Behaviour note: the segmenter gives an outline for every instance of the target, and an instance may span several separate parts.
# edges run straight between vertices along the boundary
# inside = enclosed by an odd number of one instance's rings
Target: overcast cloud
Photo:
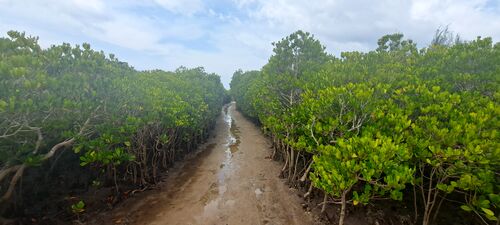
[[[272,43],[299,29],[313,33],[327,48],[329,53],[336,55],[343,51],[366,51],[374,49],[378,38],[387,33],[401,32],[418,43],[420,47],[427,45],[430,41],[436,28],[448,25],[450,30],[461,35],[465,39],[473,39],[477,36],[492,36],[495,42],[500,40],[500,0],[317,0],[300,1],[296,0],[142,0],[135,1],[126,0],[0,0],[0,33],[5,37],[8,30],[26,31],[30,35],[39,36],[41,45],[45,47],[66,42],[73,44],[90,43],[93,48],[114,54],[120,59],[141,70],[148,69],[158,69],[173,70],[182,65],[189,67],[203,66],[208,71],[221,75],[223,83],[227,87],[233,72],[239,68],[246,70],[259,69],[266,63],[272,52]]]

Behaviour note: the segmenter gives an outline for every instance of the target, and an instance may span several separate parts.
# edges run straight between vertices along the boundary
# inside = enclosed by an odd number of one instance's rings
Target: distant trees
[[[264,71],[272,75],[279,76],[285,74],[297,78],[305,75],[306,72],[311,71],[317,71],[320,69],[321,65],[328,61],[329,57],[325,51],[325,47],[309,33],[300,30],[295,32],[275,43],[272,43],[274,47],[273,50],[274,54],[270,57],[269,62],[264,68]]]
[[[416,44],[411,40],[403,40],[404,35],[400,33],[394,33],[396,34],[385,35],[379,39],[377,43],[378,45],[377,51],[382,52],[387,51],[385,52],[405,51],[409,51],[416,50]]]
[[[275,103],[281,110],[285,110],[298,102],[302,89],[300,85],[308,73],[313,73],[319,71],[322,65],[328,61],[330,57],[325,51],[325,47],[309,33],[300,30],[292,34],[273,44],[274,48],[273,50],[274,54],[270,58],[268,63],[262,68],[262,82],[265,82],[269,90],[274,92],[266,97],[278,97],[274,99],[268,99],[270,103]],[[282,113],[282,111],[272,113]]]
[[[437,29],[431,42],[431,46],[451,46],[455,44],[460,44],[462,41],[459,35],[458,34],[454,34],[450,31],[448,26],[445,26],[447,27]]]

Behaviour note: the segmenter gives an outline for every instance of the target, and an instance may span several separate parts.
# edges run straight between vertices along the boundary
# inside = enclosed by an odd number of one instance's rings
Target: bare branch
[[[27,168],[29,164],[23,163],[23,164],[7,167],[0,170],[0,183],[8,175],[15,172],[15,173],[10,182],[9,187],[0,200],[0,203],[7,201],[12,195],[15,187],[18,181],[22,176],[24,172],[25,168]],[[63,148],[69,147],[74,144],[75,140],[76,140],[76,136],[80,136],[85,133],[90,123],[91,119],[95,118],[94,114],[99,108],[98,106],[93,114],[86,120],[75,137],[72,138],[59,143],[53,146],[41,159],[41,161],[47,160],[54,156],[57,151]],[[41,144],[43,137],[41,133],[41,129],[36,127],[27,127],[35,130],[38,134],[38,138],[35,150],[32,153],[36,153]]]

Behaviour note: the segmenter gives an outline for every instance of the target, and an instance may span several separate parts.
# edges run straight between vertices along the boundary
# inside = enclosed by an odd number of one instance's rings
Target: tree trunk
[[[311,194],[313,187],[313,183],[311,182],[307,192],[305,193],[303,197],[306,198]]]
[[[288,180],[289,182],[291,181],[292,171],[293,167],[294,169],[294,152],[293,148],[289,147],[287,147],[290,151],[290,155],[288,171]]]
[[[344,223],[346,208],[346,196],[349,190],[345,190],[342,194],[341,199],[341,210],[339,220],[339,225],[343,225]]]
[[[325,213],[324,212],[326,209],[326,205],[328,197],[328,195],[325,191],[324,193],[324,197],[322,205],[321,213]]]
[[[309,173],[313,163],[312,159],[308,166],[305,172],[301,178],[300,179],[301,182],[304,182],[307,178],[307,176]]]

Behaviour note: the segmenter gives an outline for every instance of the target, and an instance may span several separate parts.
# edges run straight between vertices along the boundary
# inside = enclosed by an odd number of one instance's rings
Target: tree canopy
[[[114,55],[92,50],[89,44],[72,46],[68,44],[54,45],[47,49],[40,48],[37,37],[28,37],[24,33],[10,31],[7,38],[0,38],[0,211],[13,215],[24,212],[16,211],[34,203],[45,202],[50,206],[50,197],[63,198],[73,192],[75,186],[88,187],[93,184],[114,187],[117,197],[128,185],[145,186],[156,182],[161,171],[171,166],[174,160],[191,151],[207,137],[226,98],[226,92],[221,83],[218,75],[206,73],[203,68],[180,68],[173,72],[157,71],[138,71],[117,59]],[[21,179],[24,189],[16,191]]]
[[[265,132],[269,133],[275,146],[273,157],[282,158],[285,162],[282,172],[293,185],[302,182],[310,183],[309,195],[313,186],[325,192],[325,202],[338,202],[341,206],[340,225],[343,221],[347,205],[367,205],[371,199],[390,198],[396,200],[411,198],[421,213],[417,219],[425,225],[432,223],[439,211],[443,201],[448,201],[451,195],[456,207],[473,213],[479,221],[498,221],[500,198],[499,192],[500,150],[499,134],[500,98],[500,43],[494,44],[491,38],[480,38],[470,41],[449,41],[450,33],[437,31],[434,44],[418,50],[413,40],[405,40],[403,34],[396,33],[383,36],[377,41],[378,49],[368,52],[342,52],[340,58],[328,56],[323,46],[309,34],[299,31],[274,44],[274,54],[260,72],[236,72],[231,85],[231,93],[237,101],[238,108],[245,114],[258,119]]]

